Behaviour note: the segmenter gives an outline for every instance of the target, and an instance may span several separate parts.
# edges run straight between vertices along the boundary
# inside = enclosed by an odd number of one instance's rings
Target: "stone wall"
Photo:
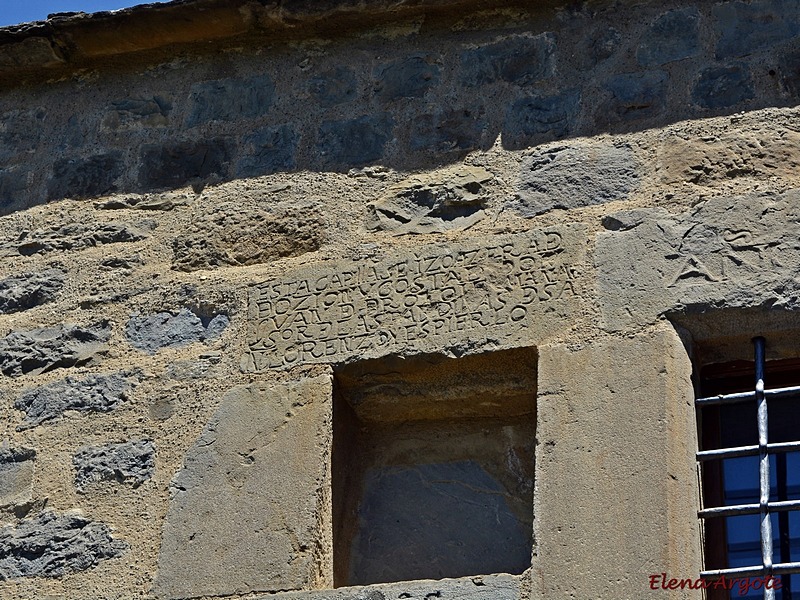
[[[2,395],[0,466],[0,592],[7,598],[305,598],[318,600],[644,598],[653,572],[695,578],[701,567],[690,354],[693,341],[749,336],[714,324],[716,319],[758,332],[792,329],[798,308],[800,172],[800,6],[797,1],[512,3],[506,6],[442,0],[400,10],[335,2],[360,17],[336,32],[280,13],[292,35],[268,36],[269,9],[240,37],[225,12],[209,12],[208,39],[179,39],[157,51],[131,52],[104,31],[118,21],[76,22],[108,45],[74,64],[19,48],[67,48],[63,35],[2,32],[0,67],[20,65],[20,80],[0,91],[0,375]],[[362,360],[435,355],[452,359],[532,347],[538,355],[532,559],[526,572],[336,589],[332,463],[336,377]],[[125,16],[127,23],[152,23],[172,12]],[[772,355],[800,356],[784,336]],[[750,352],[726,345],[726,359]],[[688,591],[662,592],[666,598],[693,597]]]

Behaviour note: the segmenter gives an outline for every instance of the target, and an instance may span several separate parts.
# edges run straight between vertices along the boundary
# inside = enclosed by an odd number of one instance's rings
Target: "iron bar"
[[[758,445],[745,446],[703,451],[697,452],[697,460],[702,461],[708,460],[733,458],[758,455],[760,450]],[[800,440],[795,442],[773,443],[767,444],[767,452],[771,454],[777,454],[794,451],[800,451]]]
[[[743,402],[756,399],[756,391],[748,391],[742,392],[705,397],[696,399],[696,404],[700,406],[707,406]],[[800,386],[793,386],[784,388],[776,388],[768,390],[764,390],[764,396],[768,399],[775,399],[788,398],[796,396],[800,396]]]

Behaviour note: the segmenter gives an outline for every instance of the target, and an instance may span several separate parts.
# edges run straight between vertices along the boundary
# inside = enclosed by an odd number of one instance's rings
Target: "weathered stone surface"
[[[778,70],[784,89],[790,94],[796,97],[800,96],[800,50],[794,50],[786,53],[779,58],[778,66]]]
[[[21,577],[61,577],[67,574],[86,570],[97,565],[100,561],[118,557],[127,551],[128,543],[111,537],[109,528],[105,523],[91,521],[76,512],[59,514],[51,512],[43,512],[34,518],[24,520],[15,526],[9,525],[0,529],[0,580]]]
[[[29,373],[36,374],[58,368],[77,366],[90,362],[106,351],[106,343],[111,335],[111,325],[104,321],[87,327],[71,324],[25,331],[15,331],[0,340],[0,373],[14,377]]]
[[[798,18],[797,5],[793,0],[765,0],[750,3],[738,2],[717,3],[713,6],[711,14],[717,36],[716,56],[721,59],[744,56],[800,35],[800,18]]]
[[[365,474],[364,491],[358,511],[360,527],[354,540],[350,557],[351,581],[356,584],[419,579],[437,579],[475,574],[505,572],[521,573],[531,565],[531,525],[522,523],[506,502],[505,495],[511,493],[476,461],[465,460],[456,462],[393,466],[372,469]]]
[[[413,151],[426,151],[436,153],[471,150],[479,147],[482,138],[487,126],[485,111],[484,107],[464,108],[452,108],[448,107],[419,115],[409,124],[410,146]]]
[[[77,223],[73,223],[30,231],[23,231],[17,239],[5,245],[16,249],[19,254],[24,255],[43,254],[55,251],[74,251],[109,244],[138,241],[146,238],[146,233],[139,228],[125,223],[110,222],[91,225]]]
[[[190,96],[191,108],[185,124],[189,127],[215,120],[226,121],[255,118],[267,114],[273,102],[275,91],[274,84],[268,74],[241,79],[231,78],[193,84]]]
[[[358,93],[358,83],[355,72],[350,68],[343,66],[338,66],[309,80],[309,92],[323,108],[328,108],[354,100]]]
[[[401,233],[427,233],[452,229],[461,229],[471,226],[484,216],[483,208],[488,200],[486,186],[495,176],[481,167],[460,166],[424,175],[414,176],[390,187],[382,197],[368,206],[368,226],[372,229],[392,230]]]
[[[549,32],[536,35],[525,34],[508,36],[497,42],[465,50],[461,55],[462,82],[468,86],[476,86],[502,81],[518,84],[529,84],[551,75],[556,44],[555,34]]]
[[[570,133],[580,108],[581,96],[580,90],[574,88],[552,96],[533,96],[520,99],[513,103],[506,115],[503,132],[503,146],[512,149],[519,149],[531,145],[545,136],[550,139],[557,139],[565,137]]]
[[[530,598],[606,598],[644,599],[657,593],[649,588],[648,573],[691,572],[702,564],[700,530],[697,518],[699,492],[695,458],[697,447],[692,366],[677,333],[668,325],[630,336],[599,335],[587,343],[539,345],[537,402],[535,531],[537,554],[533,560]],[[703,593],[679,593],[675,597],[700,598]],[[628,260],[638,259],[633,249]]]
[[[592,28],[582,27],[580,37],[575,47],[575,60],[578,67],[585,70],[593,68],[614,55],[621,45],[622,35],[619,30],[602,23]]]
[[[685,139],[675,136],[668,137],[659,149],[656,163],[657,171],[662,182],[668,184],[688,182],[709,187],[739,177],[753,177],[766,180],[771,177],[796,178],[800,172],[800,133],[787,128],[769,125],[752,130],[727,133],[714,138],[698,139]]]
[[[88,446],[80,448],[73,458],[73,464],[76,470],[75,485],[79,492],[84,492],[87,487],[94,483],[108,481],[129,484],[136,488],[152,476],[155,469],[155,446],[151,440],[133,440],[129,442],[109,444],[102,446]]]
[[[123,172],[123,167],[121,153],[116,152],[92,156],[84,159],[65,158],[56,161],[53,167],[53,174],[48,186],[48,194],[51,199],[64,198],[84,198],[102,195],[116,190],[115,182]]]
[[[611,123],[652,117],[660,113],[665,105],[669,77],[665,71],[646,71],[616,75],[607,80],[604,86],[609,96],[608,100],[601,104],[597,117],[599,123]]]
[[[412,251],[394,250],[390,259],[377,256],[357,262],[341,261],[300,269],[283,278],[251,286],[247,342],[250,349],[241,362],[244,371],[260,371],[271,368],[286,368],[305,363],[327,363],[369,358],[395,353],[441,352],[459,355],[506,344],[531,345],[537,338],[569,325],[580,306],[581,280],[585,248],[585,227],[579,224],[519,234],[482,238],[480,242],[424,246]]]
[[[172,242],[174,257],[173,268],[182,271],[191,271],[229,266],[251,265],[270,262],[281,257],[300,255],[320,248],[326,236],[326,223],[316,208],[310,207],[273,212],[261,207],[247,207],[237,203],[220,203],[192,222],[185,232],[175,238]]]
[[[644,32],[636,52],[638,63],[646,67],[657,66],[697,55],[700,51],[700,40],[699,36],[700,16],[698,11],[694,8],[672,10],[662,15]]]
[[[320,591],[289,592],[257,597],[258,600],[392,600],[396,598],[410,600],[519,600],[524,597],[520,578],[512,575],[501,574],[499,575],[484,575],[459,579],[445,579],[437,581],[412,581],[363,587],[351,587]]]
[[[44,37],[32,36],[12,44],[4,43],[0,51],[0,69],[16,69],[34,66],[52,66],[65,62],[61,54],[57,50],[57,46]]]
[[[428,54],[420,54],[407,57],[377,68],[375,74],[375,93],[382,101],[390,101],[402,98],[418,98],[424,96],[427,91],[439,83],[441,68],[437,63],[438,57]]]
[[[190,141],[167,144],[163,146],[147,145],[142,148],[142,165],[139,172],[139,183],[145,187],[172,188],[202,181],[216,176],[224,178],[228,173],[229,168],[230,152],[227,141],[223,139],[212,139],[204,141]]]
[[[120,403],[128,400],[130,390],[137,385],[138,381],[134,373],[123,372],[105,375],[92,375],[86,378],[68,377],[60,381],[25,390],[15,402],[14,407],[25,412],[26,416],[19,428],[24,429],[36,426],[46,421],[59,419],[68,410],[83,412],[109,412],[117,408]]]
[[[701,107],[713,109],[731,107],[748,100],[754,98],[754,91],[748,68],[741,63],[728,66],[708,68],[701,73],[692,91],[693,101]]]
[[[386,144],[392,139],[393,122],[389,114],[376,114],[363,116],[355,119],[339,121],[324,121],[320,127],[317,148],[320,162],[324,165],[346,167],[363,165],[380,159],[383,155]]]
[[[14,506],[30,501],[36,451],[32,448],[22,447],[0,447],[0,507]]]
[[[179,347],[195,342],[216,339],[229,324],[228,315],[220,314],[207,318],[199,316],[187,308],[183,308],[178,313],[163,312],[144,316],[140,315],[133,315],[129,320],[125,331],[126,337],[132,346],[148,353],[153,354],[163,348]]]
[[[168,193],[163,193],[159,194],[150,194],[136,195],[116,196],[109,199],[94,204],[95,208],[102,210],[109,210],[128,209],[139,210],[168,211],[186,204],[186,198],[181,198]]]
[[[517,209],[524,216],[534,216],[556,208],[570,209],[613,201],[627,199],[640,185],[639,161],[628,145],[595,144],[586,145],[555,146],[535,151],[523,160],[517,196]]]
[[[103,122],[104,127],[113,130],[126,130],[147,127],[164,127],[169,123],[168,118],[172,108],[172,101],[160,96],[154,96],[147,98],[129,98],[111,102]]]
[[[668,312],[700,312],[723,306],[729,308],[764,307],[791,310],[800,309],[800,282],[796,275],[800,267],[800,245],[796,233],[796,224],[800,218],[800,191],[793,190],[780,195],[756,194],[741,197],[712,199],[697,205],[689,212],[673,215],[662,209],[640,210],[634,220],[623,215],[616,220],[615,231],[599,235],[595,260],[598,271],[598,290],[606,327],[615,331],[651,323]]]
[[[236,173],[237,177],[254,177],[293,169],[295,165],[295,156],[299,135],[291,125],[279,125],[281,126],[264,128],[244,138],[244,149],[241,154],[242,158],[237,162]]]
[[[13,167],[6,169],[0,169],[0,214],[5,214],[9,208],[20,207],[27,197],[29,170],[18,167]]]
[[[6,161],[13,157],[27,154],[36,148],[41,136],[43,123],[47,116],[47,111],[43,108],[35,108],[31,109],[17,109],[3,113],[0,117],[0,160]]]
[[[318,569],[325,571],[317,544],[326,518],[319,497],[327,486],[327,464],[331,441],[331,378],[325,375],[289,384],[257,385],[233,388],[222,398],[222,403],[187,456],[183,468],[172,481],[170,506],[166,517],[154,591],[158,597],[177,598],[310,588]]]
[[[29,309],[48,302],[52,302],[63,285],[65,273],[58,269],[48,269],[43,271],[8,277],[0,281],[0,314],[7,314]]]

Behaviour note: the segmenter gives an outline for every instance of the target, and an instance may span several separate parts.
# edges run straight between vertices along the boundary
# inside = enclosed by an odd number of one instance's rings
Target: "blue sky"
[[[106,10],[114,10],[148,2],[148,0],[0,0],[0,27],[26,22],[46,19],[48,14],[59,12],[76,12],[81,11],[89,13]]]

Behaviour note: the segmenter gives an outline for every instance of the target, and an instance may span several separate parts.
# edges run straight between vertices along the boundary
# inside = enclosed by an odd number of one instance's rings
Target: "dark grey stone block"
[[[88,363],[106,351],[106,343],[111,335],[111,325],[107,322],[101,322],[92,326],[84,327],[77,325],[62,325],[55,327],[13,332],[0,340],[0,373],[14,377],[30,373],[36,374],[58,368],[70,367]]]
[[[490,84],[499,80],[517,84],[527,84],[549,76],[552,70],[552,58],[556,48],[555,35],[548,32],[536,36],[526,35],[509,36],[499,41],[479,47],[466,50],[461,54],[461,78],[464,85],[475,86]]]
[[[227,142],[221,138],[203,141],[189,141],[169,144],[164,146],[145,145],[142,152],[142,163],[139,174],[140,185],[150,188],[173,188],[197,182],[215,176],[224,178],[228,174],[230,153]]]
[[[125,553],[129,547],[126,542],[111,537],[109,528],[105,523],[91,521],[79,514],[43,512],[34,518],[21,521],[16,526],[10,525],[0,528],[0,580],[22,577],[59,577],[91,568],[103,560],[119,557]]]
[[[574,48],[575,60],[578,67],[585,70],[591,69],[614,55],[621,45],[623,35],[616,29],[604,24],[599,24],[593,28],[583,27],[579,33],[580,37]]]
[[[639,164],[630,146],[593,145],[589,146],[560,146],[535,151],[523,161],[518,192],[518,210],[524,216],[534,216],[556,208],[570,209],[618,200],[625,200],[640,184]]]
[[[358,92],[358,81],[354,71],[347,67],[339,66],[310,79],[308,86],[309,92],[317,101],[321,107],[327,108],[354,100]]]
[[[664,108],[667,91],[668,74],[660,70],[617,75],[607,80],[604,87],[610,96],[607,102],[602,105],[598,117],[598,121],[611,123],[621,121],[627,121],[656,116]]]
[[[742,64],[736,64],[728,66],[715,67],[704,70],[700,75],[693,89],[692,94],[693,101],[699,106],[712,109],[732,107],[742,102],[753,99],[755,95],[749,72],[746,66]]]
[[[48,114],[42,107],[37,109],[17,110],[10,111],[0,115],[0,161],[4,162],[14,157],[23,156],[37,147],[43,130],[42,124]]]
[[[129,129],[139,127],[146,127],[167,126],[169,115],[173,107],[172,102],[165,98],[158,96],[153,96],[149,98],[128,98],[110,103],[107,114],[103,122],[104,126],[112,130],[121,129]]]
[[[105,413],[114,410],[123,402],[128,400],[130,390],[138,384],[138,380],[134,374],[125,372],[103,375],[92,375],[82,379],[71,377],[45,385],[25,390],[16,401],[14,405],[16,409],[23,411],[27,414],[18,429],[26,429],[39,425],[44,422],[61,418],[66,411],[93,412]]]
[[[205,320],[188,309],[184,308],[177,313],[164,312],[145,316],[136,315],[131,317],[126,327],[126,336],[131,345],[148,353],[153,354],[162,348],[177,347],[200,341],[214,339],[220,336],[229,323],[229,319],[226,315],[220,314]]]
[[[110,444],[99,446],[88,446],[80,448],[73,458],[73,464],[76,470],[75,483],[77,490],[82,492],[92,483],[107,481],[129,484],[136,488],[152,476],[155,468],[155,448],[153,442],[149,440],[134,440],[126,442]]]
[[[672,10],[662,15],[643,33],[636,55],[639,64],[647,67],[660,65],[694,56],[700,52],[700,41],[699,36],[700,16],[698,11],[694,8]]]
[[[432,87],[438,84],[440,80],[440,66],[436,63],[437,57],[430,55],[424,55],[420,54],[404,58],[382,66],[375,70],[375,93],[381,100],[388,101],[411,97],[422,97]]]
[[[246,149],[242,151],[243,156],[236,165],[236,177],[254,177],[293,169],[295,165],[295,154],[299,137],[292,125],[283,125],[275,127],[267,127],[245,137],[244,141]]]
[[[765,49],[800,35],[800,16],[796,0],[767,0],[753,3],[737,2],[718,3],[712,9],[712,19],[718,38],[716,49],[717,58],[722,59],[746,56],[754,52]]]
[[[346,167],[363,165],[379,160],[383,155],[386,144],[392,139],[393,120],[387,114],[376,114],[363,116],[355,119],[338,121],[324,121],[320,127],[317,148],[319,159],[323,166],[333,166]]]
[[[487,125],[485,111],[481,106],[472,108],[444,108],[431,113],[422,114],[414,118],[410,124],[410,146],[412,150],[417,151],[425,150],[437,153],[455,151],[466,151],[478,148]]]
[[[785,90],[790,94],[796,97],[800,96],[800,50],[793,50],[784,54],[779,58],[777,71]]]
[[[191,106],[189,115],[186,121],[186,126],[191,127],[214,120],[227,121],[256,118],[267,114],[274,100],[275,87],[271,78],[267,74],[243,79],[231,78],[197,83],[192,86],[190,97]]]
[[[57,269],[49,269],[41,272],[29,273],[13,276],[0,280],[0,314],[7,314],[29,309],[42,304],[53,301],[63,285],[65,273]]]
[[[90,225],[74,223],[37,230],[29,233],[25,232],[21,237],[14,242],[20,255],[44,254],[55,251],[66,251],[77,250],[109,244],[138,241],[145,238],[145,234],[133,226],[123,223],[112,222]]]
[[[123,169],[121,154],[117,152],[96,155],[82,159],[67,158],[56,161],[53,167],[53,174],[48,184],[48,197],[52,199],[61,198],[83,198],[99,196],[116,190],[115,182],[121,176]]]
[[[0,169],[0,212],[5,212],[3,210],[11,207],[18,206],[29,199],[30,190],[28,184],[29,171],[21,167],[10,167],[6,169]]]
[[[31,490],[36,452],[34,448],[20,447],[12,447],[8,448],[2,447],[0,451],[0,507],[12,506],[21,504],[29,501],[31,497]]]
[[[524,524],[509,507],[504,497],[509,491],[475,461],[458,462],[386,467],[371,470],[365,475],[364,492],[358,515],[360,527],[353,541],[350,560],[351,570],[349,581],[354,585],[418,579],[437,579],[484,573],[510,572],[521,573],[531,565],[531,537],[530,524]]]
[[[506,148],[517,149],[529,146],[545,137],[552,139],[562,138],[571,133],[571,129],[579,113],[581,98],[580,90],[574,88],[552,96],[536,96],[519,99],[510,107],[506,115],[503,132],[503,143]]]

